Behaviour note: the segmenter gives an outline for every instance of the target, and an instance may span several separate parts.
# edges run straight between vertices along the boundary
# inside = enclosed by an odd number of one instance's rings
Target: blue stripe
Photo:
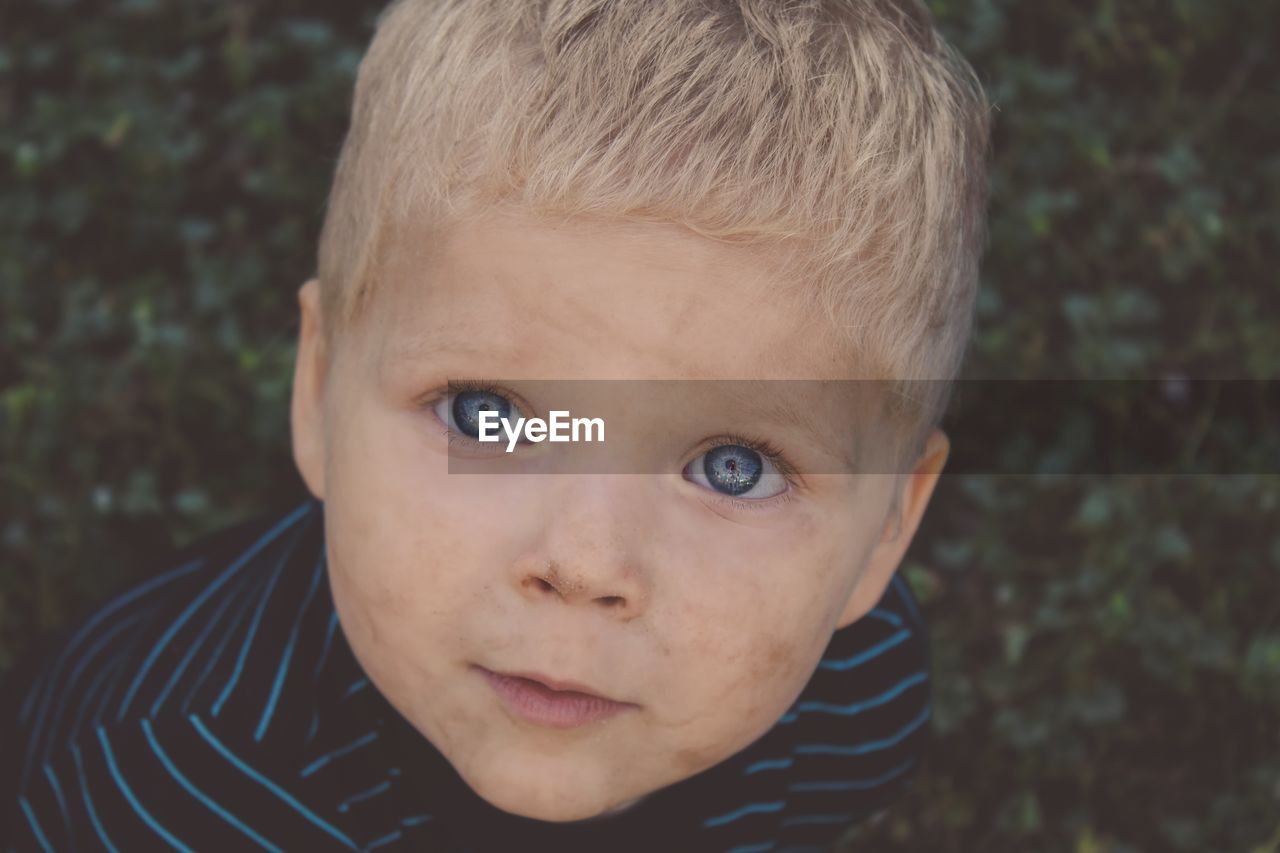
[[[37,840],[46,853],[55,853],[47,839],[25,797],[19,797],[19,803],[21,808],[25,814]]]
[[[128,671],[128,657],[118,659],[110,666],[103,668],[82,695],[80,706],[72,725],[64,740],[77,739],[84,728],[86,716],[92,720],[91,725],[95,727],[100,723],[102,714],[111,699],[116,683],[123,674]],[[111,682],[109,686],[103,687],[103,682],[110,678]]]
[[[271,595],[283,571],[283,567],[292,553],[291,547],[283,552],[273,568],[267,588],[259,602],[239,653],[232,674],[212,708],[212,716],[218,716],[242,674],[244,666]]]
[[[36,697],[46,692],[44,688],[49,678],[49,669],[46,667],[32,683],[31,689],[21,705],[18,718],[20,722],[25,722],[29,716],[31,711],[31,707]]]
[[[255,733],[255,740],[261,742],[275,710],[292,655],[295,647],[302,622],[316,593],[322,573],[323,561],[318,559],[314,572],[311,585],[294,621],[276,676],[269,699]]]
[[[200,674],[192,683],[181,704],[180,713],[184,716],[188,714],[192,702],[199,693],[208,679],[222,658],[224,652],[231,641],[237,634],[240,626],[248,616],[249,612],[248,607],[241,607],[225,630],[220,640],[211,653]],[[243,597],[239,593],[228,590],[226,596],[243,604]]]
[[[902,627],[902,618],[891,611],[886,610],[882,608],[874,608],[866,615],[886,621],[896,627]]]
[[[746,768],[745,774],[751,774],[762,770],[771,769],[784,769],[793,765],[793,759],[789,758],[779,759],[764,760],[756,762]]]
[[[367,687],[369,683],[368,679],[362,678],[351,685],[344,694],[342,698],[344,700]]]
[[[378,732],[375,730],[362,736],[351,743],[337,749],[315,760],[301,771],[300,776],[305,778],[326,764],[372,742],[378,738]]]
[[[124,779],[117,766],[103,727],[99,726],[96,731],[111,773],[121,791],[139,817],[157,833],[172,845],[182,851],[190,851],[190,849],[175,837],[149,814],[136,798]]]
[[[415,826],[432,820],[432,815],[419,815],[407,817],[401,820],[401,824],[405,826]]]
[[[748,815],[756,813],[765,813],[782,811],[784,804],[781,800],[772,802],[749,804],[725,815],[707,819],[703,821],[703,826],[708,828],[731,822]]]
[[[179,664],[174,670],[165,686],[152,704],[149,713],[152,718],[156,717],[167,698],[194,657],[203,646],[212,630],[222,617],[226,610],[235,599],[234,595],[229,594],[223,596],[222,601],[209,619]]]
[[[919,727],[929,718],[930,708],[926,707],[916,718],[893,735],[879,741],[868,741],[855,746],[824,744],[799,745],[795,749],[796,754],[856,755],[893,746]]]
[[[316,826],[351,849],[357,849],[357,845],[338,830],[317,816],[284,790],[248,765],[221,743],[205,726],[196,714],[192,714],[189,718],[196,730],[206,742],[242,772],[269,790],[292,807],[300,814]]]
[[[69,826],[71,822],[68,808],[61,788],[52,770],[48,764],[44,764],[43,770],[48,780],[57,800],[64,823]]]
[[[270,850],[283,852],[245,824],[201,791],[180,772],[166,754],[156,739],[149,720],[144,718],[141,722],[146,738],[152,750],[170,774],[185,790],[209,809],[263,847]]]
[[[797,710],[786,714],[779,720],[779,724],[793,724],[799,717],[799,713],[819,712],[843,715],[853,715],[888,702],[910,687],[928,680],[927,673],[920,672],[914,674],[887,691],[871,699],[845,705],[817,702],[805,702],[798,705]]]
[[[391,833],[380,838],[373,840],[365,845],[365,850],[371,850],[397,840],[403,836],[401,830],[396,830]]]
[[[21,787],[26,788],[35,753],[36,744],[40,743],[40,735],[49,711],[49,703],[54,695],[54,689],[58,682],[58,677],[72,654],[94,629],[121,608],[129,605],[153,590],[196,571],[204,562],[204,556],[196,559],[148,580],[114,599],[94,615],[74,635],[52,667],[36,721],[27,740],[28,745],[27,760],[23,762]],[[36,698],[37,690],[32,690],[22,704],[22,720],[26,721],[31,709],[31,702]],[[60,719],[60,711],[54,718],[55,722]]]
[[[351,805],[360,803],[372,798],[390,789],[391,785],[390,781],[384,779],[384,781],[366,790],[350,796],[338,806],[339,811],[344,813],[350,810]]]
[[[326,634],[319,658],[316,665],[313,675],[313,680],[317,680],[327,660],[330,648],[338,623],[338,618],[336,610],[331,615],[330,621],[326,631]]]
[[[927,675],[923,672],[917,672],[883,693],[870,699],[841,706],[822,702],[805,702],[799,704],[798,709],[802,712],[819,712],[843,715],[853,715],[867,709],[881,705],[891,700],[912,686],[927,681]]]
[[[118,659],[101,664],[102,669],[90,686],[90,691],[84,692],[76,690],[85,667],[117,636],[137,624],[145,614],[139,613],[129,617],[102,634],[88,653],[81,657],[64,687],[56,707],[48,729],[49,738],[41,752],[41,761],[47,761],[54,737],[58,736],[58,728],[66,708],[66,702],[73,693],[77,693],[81,698],[83,711],[85,698],[100,685],[106,672],[111,669],[112,663],[119,663]],[[76,721],[82,717],[77,713]]]
[[[203,558],[198,558],[177,568],[153,578],[111,601],[95,614],[80,628],[69,642],[53,667],[50,684],[56,682],[57,676],[68,657],[78,646],[89,632],[116,611],[148,593],[157,587],[197,569],[203,563]],[[25,722],[30,713],[30,706],[37,692],[33,691],[24,702],[21,709],[21,720]],[[40,718],[37,718],[37,724],[33,739],[39,730]],[[48,702],[47,695],[42,707]],[[45,716],[42,710],[40,717]]]
[[[919,611],[914,601],[914,597],[910,590],[908,585],[900,573],[895,573],[893,580],[893,584],[897,591],[907,612],[909,617],[917,628],[923,626],[923,620]]]
[[[862,652],[844,660],[823,660],[819,663],[822,669],[845,670],[858,666],[878,656],[889,649],[899,644],[912,635],[908,629],[902,629],[884,641]]]
[[[775,847],[776,842],[771,841],[747,845],[741,845],[730,849],[729,853],[762,853],[771,850]]]
[[[117,714],[117,722],[122,721],[130,703],[152,666],[176,634],[198,609],[232,576],[252,558],[307,512],[309,501],[292,512],[242,554],[208,586],[201,593],[179,616],[162,637],[145,661],[129,690]]]
[[[864,790],[877,787],[907,771],[915,763],[916,759],[912,758],[876,777],[865,779],[844,781],[792,783],[788,789],[795,792],[816,791],[831,791]]]
[[[313,682],[318,682],[321,673],[326,662],[338,623],[338,617],[335,609],[331,614],[327,628],[320,655],[313,673]],[[312,719],[309,729],[307,740],[308,745],[313,741],[319,725],[319,704],[317,704],[313,712]]]
[[[71,748],[74,762],[76,766],[83,800],[88,814],[97,834],[105,847],[112,853],[120,853],[107,836],[94,808],[90,797],[88,785],[79,749],[73,742]]]

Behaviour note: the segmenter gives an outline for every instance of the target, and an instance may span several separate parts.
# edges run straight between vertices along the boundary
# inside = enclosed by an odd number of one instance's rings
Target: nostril
[[[619,596],[607,596],[600,599],[606,606],[613,607],[620,606],[624,603],[624,599]]]
[[[542,578],[534,577],[528,577],[523,582],[525,589],[532,589],[540,593],[555,590],[555,586]]]

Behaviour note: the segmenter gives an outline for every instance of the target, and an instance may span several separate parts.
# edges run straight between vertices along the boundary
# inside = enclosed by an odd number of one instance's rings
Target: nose
[[[591,602],[607,610],[614,611],[622,615],[629,611],[635,612],[638,595],[625,593],[619,589],[625,584],[602,582],[594,583],[584,578],[586,572],[562,569],[554,560],[548,559],[544,571],[530,573],[522,580],[522,586],[531,598],[555,597],[571,604]],[[616,590],[612,592],[604,592],[608,588]]]
[[[649,598],[650,576],[644,564],[642,525],[636,495],[625,493],[630,489],[641,491],[642,476],[590,474],[553,476],[555,483],[543,506],[547,508],[540,546],[524,556],[515,574],[521,595],[533,602],[555,601],[566,605],[597,608],[622,621],[630,621],[645,611]]]

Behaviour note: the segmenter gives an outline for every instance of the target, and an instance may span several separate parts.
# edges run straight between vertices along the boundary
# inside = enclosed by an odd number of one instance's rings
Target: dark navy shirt
[[[900,795],[929,739],[930,675],[926,630],[906,584],[896,575],[873,612],[834,634],[819,666],[793,707],[759,740],[712,768],[654,793],[619,814],[571,823],[533,821],[498,810],[472,792],[439,752],[413,729],[370,683],[344,639],[327,582],[321,503],[311,500],[285,513],[244,523],[188,547],[161,572],[103,606],[38,657],[11,673],[0,697],[0,841],[13,850],[377,850],[634,850],[707,851],[826,850],[848,827]]]

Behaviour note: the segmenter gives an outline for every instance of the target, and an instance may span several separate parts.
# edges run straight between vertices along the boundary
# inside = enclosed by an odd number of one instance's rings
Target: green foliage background
[[[313,273],[316,236],[348,113],[352,77],[382,3],[362,0],[319,6],[294,0],[29,0],[0,14],[0,671],[43,631],[59,626],[142,572],[150,558],[218,527],[304,496],[288,452],[288,402],[298,286]],[[1280,477],[1074,477],[945,476],[905,567],[933,629],[938,746],[912,792],[874,823],[851,833],[858,850],[1280,850]],[[941,27],[976,65],[997,107],[991,229],[970,377],[1280,377],[1280,286],[1274,263],[1280,243],[1280,5],[1236,0],[931,0]]]

